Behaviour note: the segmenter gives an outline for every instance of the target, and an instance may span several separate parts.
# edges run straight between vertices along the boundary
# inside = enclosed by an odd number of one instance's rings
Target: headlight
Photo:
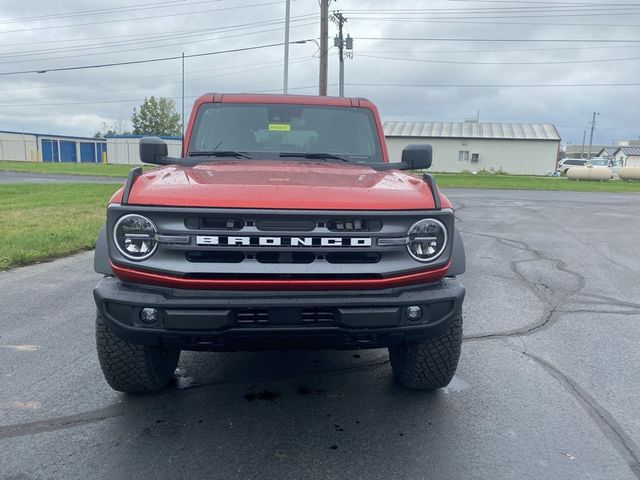
[[[120,253],[128,259],[139,261],[149,258],[155,251],[157,247],[157,243],[155,237],[157,233],[157,229],[153,222],[147,218],[143,216],[135,214],[129,214],[120,218],[117,222],[114,228],[114,242]]]
[[[431,262],[435,260],[442,254],[446,247],[447,243],[447,231],[445,225],[439,221],[434,219],[424,219],[417,222],[410,227],[407,234],[408,240],[407,248],[410,255],[415,259],[421,262]]]

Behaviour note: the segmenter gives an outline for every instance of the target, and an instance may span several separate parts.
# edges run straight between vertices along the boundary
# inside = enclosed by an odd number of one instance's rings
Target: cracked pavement
[[[393,384],[385,350],[347,352],[183,353],[174,387],[156,396],[130,396],[111,391],[102,378],[93,344],[93,301],[90,293],[99,276],[92,272],[91,252],[0,274],[0,479],[117,478],[421,478],[438,479],[471,478],[640,479],[640,385],[636,368],[640,363],[640,260],[638,244],[640,196],[632,194],[445,189],[454,204],[467,251],[468,271],[461,279],[467,290],[465,305],[465,342],[458,372],[451,385],[439,393],[406,392]]]

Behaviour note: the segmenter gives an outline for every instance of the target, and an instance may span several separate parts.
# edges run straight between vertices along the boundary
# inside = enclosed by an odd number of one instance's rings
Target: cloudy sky
[[[335,0],[329,10],[340,9],[348,19],[346,30],[354,39],[353,59],[345,60],[345,95],[367,97],[378,105],[384,120],[461,121],[478,113],[481,121],[555,123],[565,143],[580,143],[594,111],[599,111],[594,144],[640,137],[640,1],[552,0],[531,1],[477,0],[387,1]],[[241,49],[283,42],[285,0],[156,0],[97,2],[62,0],[55,2],[2,0],[0,10],[0,130],[25,131],[91,136],[102,122],[128,124],[133,107],[150,95],[174,98],[180,111],[181,60],[37,73],[14,73],[151,59]],[[276,46],[188,58],[185,63],[187,113],[194,97],[208,91],[231,92],[282,92],[283,46]],[[318,63],[316,42],[308,41],[290,46],[290,93],[317,94]],[[291,0],[291,41],[319,38],[319,0]],[[335,48],[331,49],[329,61],[329,94],[337,95],[338,61]],[[337,29],[332,23],[329,32],[332,39]]]

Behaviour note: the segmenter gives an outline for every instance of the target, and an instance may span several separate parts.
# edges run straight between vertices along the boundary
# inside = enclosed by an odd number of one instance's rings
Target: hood
[[[145,205],[191,207],[290,209],[329,210],[419,210],[435,208],[429,186],[419,178],[397,171],[378,171],[366,166],[307,161],[266,161],[236,160],[214,162],[193,167],[169,166],[156,169],[141,175],[135,182],[130,192],[129,204]],[[112,202],[120,202],[121,194],[121,190],[112,197]],[[449,203],[441,196],[442,207],[450,207]]]

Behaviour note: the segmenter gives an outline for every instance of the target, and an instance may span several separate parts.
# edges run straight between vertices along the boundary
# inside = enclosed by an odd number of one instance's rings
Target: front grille
[[[122,258],[110,241],[109,251],[118,264],[190,279],[249,281],[276,280],[307,281],[374,280],[396,276],[426,268],[410,256],[404,243],[379,241],[385,239],[404,239],[410,226],[424,217],[436,217],[452,230],[453,216],[451,211],[332,211],[201,208],[152,207],[111,205],[109,209],[108,228],[112,229],[119,218],[126,213],[138,213],[149,217],[155,224],[162,240],[153,256],[141,263]],[[448,261],[450,248],[438,261],[427,267],[439,267]],[[172,238],[181,240],[172,243]],[[323,288],[320,283],[314,288]]]

